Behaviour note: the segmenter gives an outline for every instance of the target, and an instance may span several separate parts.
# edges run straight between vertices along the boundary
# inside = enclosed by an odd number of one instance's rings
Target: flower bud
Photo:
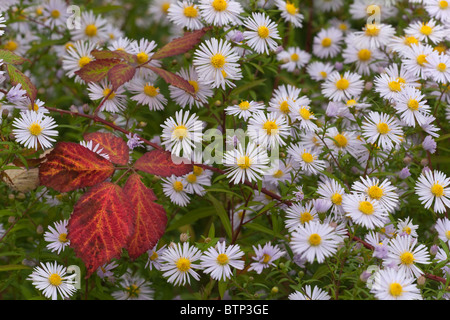
[[[271,289],[271,294],[277,294],[279,292],[279,288],[275,286]]]
[[[182,233],[181,235],[180,233],[180,241],[183,242],[187,242],[189,240],[190,236],[186,233]]]
[[[12,224],[13,223],[15,222],[16,218],[14,216],[10,216],[8,219],[8,223]]]
[[[222,105],[222,101],[218,100],[217,99],[214,103],[214,105],[218,107]]]
[[[44,232],[44,229],[42,225],[38,225],[36,229],[36,233],[40,235],[41,234]]]
[[[426,278],[422,275],[418,277],[417,280],[417,285],[422,286],[425,284],[426,280]]]
[[[421,165],[425,167],[426,166],[430,163],[429,162],[427,158],[423,158],[420,163]]]

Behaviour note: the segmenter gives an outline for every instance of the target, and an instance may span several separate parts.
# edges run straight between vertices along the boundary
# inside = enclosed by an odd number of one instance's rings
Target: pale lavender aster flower
[[[422,146],[424,149],[432,154],[434,154],[436,150],[437,145],[435,141],[431,136],[427,136],[422,143]]]

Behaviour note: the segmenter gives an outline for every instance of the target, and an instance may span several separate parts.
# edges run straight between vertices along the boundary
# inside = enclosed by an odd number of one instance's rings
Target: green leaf
[[[87,82],[98,82],[102,80],[107,76],[109,71],[116,65],[123,62],[118,59],[102,59],[96,60],[90,62],[74,73],[82,79]]]
[[[329,268],[325,265],[321,266],[320,266],[314,274],[312,278],[318,280],[324,277],[325,276],[330,273],[330,272]]]
[[[4,271],[21,270],[27,269],[31,269],[32,268],[24,265],[3,265],[1,266],[0,267],[0,272]]]
[[[228,282],[221,280],[220,280],[218,284],[219,294],[220,294],[220,298],[223,299],[224,294],[227,288],[227,286]]]
[[[230,239],[232,238],[232,229],[230,221],[226,211],[221,202],[216,199],[215,197],[210,194],[206,194],[212,203],[216,211],[216,213],[219,217],[226,232]]]
[[[0,59],[2,59],[4,63],[16,65],[20,65],[27,61],[29,62],[29,60],[25,58],[19,56],[8,50],[2,49],[0,49]]]
[[[272,230],[259,224],[252,221],[252,222],[245,225],[246,228],[256,231],[262,232],[281,239],[286,240],[281,234],[276,233]]]
[[[230,94],[231,95],[238,95],[243,92],[245,92],[252,88],[262,85],[267,80],[265,79],[260,79],[248,83],[234,89]]]
[[[9,74],[12,85],[14,86],[20,83],[22,87],[27,93],[28,96],[32,102],[33,104],[35,100],[37,93],[37,89],[28,77],[15,67],[9,64],[7,66],[8,75]]]
[[[215,212],[214,208],[208,207],[206,208],[194,209],[186,214],[181,218],[171,223],[166,230],[166,232],[174,230],[185,225],[191,224],[196,221],[202,218],[204,218],[213,215]]]
[[[215,237],[215,228],[214,223],[211,223],[210,229],[208,233],[208,238],[212,239],[213,238]]]

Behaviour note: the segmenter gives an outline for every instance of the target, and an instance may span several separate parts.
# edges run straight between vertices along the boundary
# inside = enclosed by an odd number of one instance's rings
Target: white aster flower
[[[419,199],[426,209],[430,208],[433,202],[434,202],[433,210],[438,213],[443,213],[447,210],[445,209],[450,207],[450,179],[442,172],[436,170],[432,171],[431,170],[427,170],[420,175],[416,183],[415,189],[415,193],[419,196]]]
[[[409,276],[402,270],[396,270],[392,268],[385,268],[387,269],[380,270],[376,272],[374,282],[371,291],[378,300],[422,300],[422,297],[416,284],[414,284],[415,279]]]
[[[312,221],[317,221],[318,217],[317,212],[313,205],[312,201],[308,201],[304,206],[300,204],[293,204],[286,209],[285,225],[289,232],[295,231],[299,225],[303,225]]]
[[[302,290],[302,292],[296,290],[295,292],[290,294],[288,297],[289,300],[330,300],[331,298],[327,292],[316,286],[315,286],[311,289],[311,285],[306,285]]]
[[[341,49],[341,44],[343,39],[343,35],[342,31],[333,27],[326,29],[322,29],[315,37],[313,43],[313,51],[314,55],[320,58],[334,58],[340,53]]]
[[[281,16],[286,22],[290,22],[296,28],[301,28],[304,17],[300,12],[300,9],[296,7],[294,3],[292,1],[276,0],[275,3],[277,7],[281,12]]]
[[[351,194],[347,194],[343,197],[342,204],[343,209],[346,215],[352,219],[356,224],[361,225],[367,228],[372,230],[378,227],[383,227],[385,224],[388,217],[386,211],[382,208],[377,200],[370,199],[370,198],[363,194],[357,193],[353,193]]]
[[[377,178],[369,178],[367,175],[365,178],[361,176],[360,179],[362,181],[355,181],[352,186],[352,190],[366,195],[372,200],[378,201],[381,207],[386,211],[392,213],[395,208],[398,204],[399,200],[398,201],[399,195],[395,191],[398,189],[392,185],[390,181],[386,179],[380,183],[380,180]]]
[[[292,72],[297,69],[299,70],[308,64],[309,60],[311,59],[311,55],[306,51],[302,50],[298,47],[290,47],[285,50],[281,52],[277,55],[277,60],[282,61],[281,68],[287,70],[288,72]]]
[[[52,251],[56,251],[58,254],[64,250],[66,246],[70,245],[70,241],[67,238],[67,228],[68,220],[62,220],[54,224],[55,227],[49,226],[49,231],[44,233],[44,241],[50,242],[47,246],[48,249]]]
[[[53,118],[49,116],[45,116],[42,112],[27,111],[21,113],[19,118],[14,119],[13,124],[14,129],[12,131],[16,139],[16,141],[22,144],[27,148],[33,148],[37,150],[39,146],[43,149],[47,149],[52,147],[52,142],[57,141],[51,137],[58,135],[58,131],[52,129],[58,127]]]
[[[364,88],[364,82],[359,74],[346,71],[343,76],[337,71],[332,72],[322,84],[322,93],[325,97],[329,98],[334,101],[342,101],[350,99],[360,96]]]
[[[259,53],[263,53],[270,54],[270,51],[274,51],[277,49],[278,45],[274,39],[281,39],[278,33],[277,26],[270,18],[263,13],[256,13],[252,13],[252,18],[247,18],[244,23],[245,27],[250,30],[244,32],[244,37],[247,43],[255,52]]]
[[[123,86],[121,86],[114,91],[112,89],[112,85],[105,79],[98,83],[90,82],[88,85],[89,96],[91,100],[95,101],[100,100],[103,104],[99,110],[100,111],[105,111],[113,113],[116,113],[126,108],[126,99],[125,90]]]
[[[244,11],[240,3],[236,1],[232,0],[200,0],[199,7],[201,11],[201,15],[208,24],[212,24],[216,26],[224,26],[230,23],[235,24],[240,24],[240,14]]]
[[[154,267],[157,270],[161,270],[162,263],[162,259],[161,258],[164,254],[164,253],[167,249],[165,244],[161,248],[157,249],[158,244],[156,244],[153,248],[147,251],[148,255],[148,259],[145,265],[145,269],[146,268],[148,267],[151,271]]]
[[[273,245],[268,241],[262,248],[259,243],[257,247],[253,246],[253,250],[255,251],[255,255],[251,258],[255,261],[250,264],[248,271],[255,270],[257,274],[261,274],[264,268],[268,268],[271,266],[275,266],[274,261],[282,257],[286,253],[280,249],[277,245]]]
[[[370,112],[368,116],[365,119],[362,125],[362,136],[366,139],[368,143],[377,143],[382,149],[386,149],[388,150],[392,149],[395,144],[399,144],[403,139],[403,132],[398,122],[395,117],[390,117],[388,114],[375,112]]]
[[[273,148],[277,146],[283,146],[286,144],[284,140],[289,136],[289,127],[287,123],[285,118],[281,115],[274,113],[265,114],[265,113],[261,111],[254,114],[250,119],[248,123],[248,134],[251,140],[260,146]]]
[[[406,87],[395,99],[395,103],[394,107],[400,115],[401,120],[409,126],[415,127],[416,123],[420,126],[426,124],[426,115],[429,115],[430,111],[430,108],[425,99],[425,95],[415,88],[411,87]]]
[[[130,271],[127,271],[121,278],[120,285],[121,290],[112,292],[112,296],[117,300],[153,300],[154,291],[151,287],[151,282],[149,282],[137,275],[132,275]]]
[[[190,199],[187,193],[187,182],[181,177],[177,177],[173,174],[171,177],[163,178],[162,181],[162,185],[164,194],[169,197],[172,202],[182,207],[186,206],[190,201]]]
[[[243,118],[245,122],[246,121],[254,114],[264,110],[265,108],[264,104],[256,101],[240,100],[242,101],[238,104],[226,107],[225,110],[226,114],[239,117],[238,118]]]
[[[239,245],[230,245],[227,247],[224,241],[217,243],[216,247],[211,247],[205,252],[203,254],[201,258],[201,266],[204,273],[210,274],[212,279],[220,281],[225,281],[228,279],[230,279],[233,274],[232,267],[241,271],[244,267],[244,261],[241,259],[244,254],[244,252],[240,249]]]
[[[139,104],[148,106],[150,111],[163,110],[166,104],[167,104],[167,100],[164,96],[160,91],[160,88],[155,85],[153,81],[148,81],[140,77],[136,77],[126,84],[127,90],[132,93],[131,100],[137,101]]]
[[[200,14],[199,9],[197,3],[196,5],[193,1],[187,0],[178,1],[170,6],[168,10],[168,17],[170,21],[177,25],[181,27],[185,27],[189,30],[197,30],[203,28],[203,24],[200,19]]]

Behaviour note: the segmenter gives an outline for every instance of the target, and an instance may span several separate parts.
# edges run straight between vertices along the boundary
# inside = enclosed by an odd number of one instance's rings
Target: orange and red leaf
[[[183,163],[177,164],[172,161],[172,155],[170,152],[156,149],[146,153],[136,161],[134,166],[138,170],[155,175],[163,177],[170,177],[171,175],[180,176],[188,173],[193,171],[193,164],[187,164]]]
[[[125,141],[121,138],[111,133],[103,132],[95,132],[91,133],[85,134],[84,139],[87,141],[92,140],[94,145],[99,144],[102,149],[104,153],[108,154],[111,162],[115,164],[122,165],[126,165],[129,160],[129,149]]]

